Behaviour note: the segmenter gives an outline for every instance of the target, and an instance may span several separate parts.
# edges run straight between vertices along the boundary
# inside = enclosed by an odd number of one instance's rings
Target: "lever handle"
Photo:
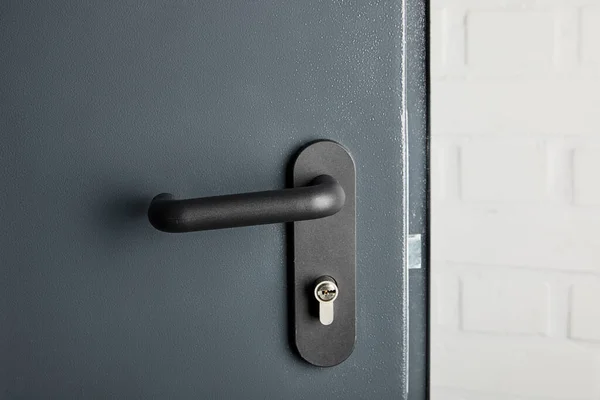
[[[153,227],[161,231],[175,233],[287,222],[316,219],[325,217],[335,214],[343,208],[345,201],[345,192],[337,180],[328,175],[321,175],[313,179],[308,186],[298,188],[218,196],[180,200],[174,199],[172,195],[167,193],[159,194],[153,198],[148,211],[148,218]]]

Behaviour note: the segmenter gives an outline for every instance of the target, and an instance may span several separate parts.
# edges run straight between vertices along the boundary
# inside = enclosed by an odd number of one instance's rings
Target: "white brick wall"
[[[479,276],[462,276],[461,281],[459,306],[461,311],[460,327],[466,332],[479,332],[539,335],[544,336],[548,334],[549,316],[549,287],[545,281],[537,279],[531,279],[527,280],[520,276],[511,275],[503,271],[499,274],[484,273]]]
[[[579,339],[582,340],[597,341],[600,343],[600,317],[600,282],[588,282],[580,284],[576,284],[571,287],[571,301],[570,326],[569,337],[575,340]]]
[[[432,141],[432,400],[553,400],[600,399],[600,0],[431,0]]]
[[[577,206],[596,206],[600,205],[600,185],[589,184],[591,182],[600,181],[600,177],[598,173],[600,170],[600,147],[596,148],[578,148],[574,150],[572,155],[573,169],[573,191],[574,201]]]

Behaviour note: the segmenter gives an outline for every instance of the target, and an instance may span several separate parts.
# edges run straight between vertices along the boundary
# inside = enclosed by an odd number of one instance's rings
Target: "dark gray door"
[[[0,62],[1,250],[0,397],[11,399],[38,398],[98,398],[365,399],[406,397],[408,377],[407,286],[403,249],[408,229],[404,218],[406,145],[402,114],[413,103],[405,94],[404,46],[403,1],[316,1],[212,0],[194,1],[19,1],[3,1],[0,7]],[[159,232],[148,224],[145,213],[152,196],[165,191],[188,197],[284,188],[291,158],[302,145],[317,139],[332,139],[346,146],[354,157],[357,173],[357,335],[355,351],[344,363],[332,368],[316,368],[295,355],[289,336],[286,230],[283,224],[173,235]],[[424,27],[413,33],[423,50]],[[423,94],[427,87],[417,84],[415,91]]]

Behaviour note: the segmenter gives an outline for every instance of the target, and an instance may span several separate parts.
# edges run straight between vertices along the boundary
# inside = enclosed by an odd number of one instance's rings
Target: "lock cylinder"
[[[334,320],[334,302],[338,296],[339,290],[336,282],[331,276],[323,276],[316,280],[314,291],[314,295],[319,304],[319,319],[322,324],[327,326],[332,324]]]

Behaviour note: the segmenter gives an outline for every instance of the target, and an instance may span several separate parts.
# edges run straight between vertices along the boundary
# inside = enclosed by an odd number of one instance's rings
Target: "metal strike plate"
[[[293,223],[294,283],[294,327],[295,345],[301,357],[313,365],[324,367],[335,366],[348,358],[353,351],[356,337],[356,280],[355,249],[356,245],[355,222],[355,168],[353,160],[345,148],[333,141],[318,141],[304,148],[298,156],[294,164],[293,173],[294,187],[301,187],[306,185],[316,177],[325,174],[334,177],[343,187],[346,197],[344,207],[334,215],[318,219]],[[322,276],[333,277],[339,290],[335,298],[335,316],[329,324],[322,324],[319,313],[321,303],[315,297],[315,287]],[[326,307],[325,312],[334,311]]]
[[[420,269],[422,261],[422,242],[421,238],[422,238],[421,234],[410,234],[408,237],[408,269]]]

